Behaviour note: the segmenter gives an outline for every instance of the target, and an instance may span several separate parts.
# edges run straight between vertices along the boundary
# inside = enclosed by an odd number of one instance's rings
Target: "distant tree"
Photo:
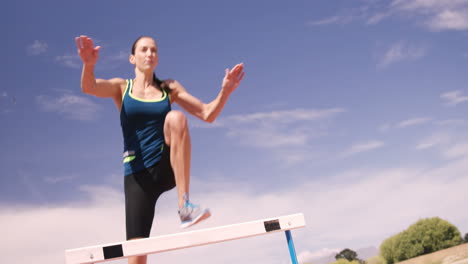
[[[400,237],[402,233],[400,233],[384,240],[380,246],[380,255],[385,259],[388,264],[392,264],[398,261],[396,257],[397,255],[397,250],[399,245]]]
[[[338,261],[344,259],[351,263],[356,262],[358,263],[356,264],[364,264],[365,262],[365,261],[358,258],[356,252],[350,249],[346,248],[336,255],[335,258]]]
[[[467,243],[468,243],[468,233],[466,233],[464,237],[464,242]]]
[[[415,257],[424,254],[432,253],[433,252],[458,245],[462,243],[461,235],[458,228],[448,222],[437,217],[434,217],[421,220],[408,228],[407,232],[408,238],[411,242],[413,252],[409,252],[409,258]]]
[[[461,244],[463,240],[460,233],[456,227],[448,222],[437,217],[420,220],[402,232],[394,236],[389,238],[382,243],[380,248],[380,252],[383,258],[390,264],[402,261],[425,254],[431,253],[443,249]]]
[[[357,253],[354,251],[347,248],[346,248],[336,255],[335,258],[337,260],[341,259],[345,259],[349,261],[357,260]]]

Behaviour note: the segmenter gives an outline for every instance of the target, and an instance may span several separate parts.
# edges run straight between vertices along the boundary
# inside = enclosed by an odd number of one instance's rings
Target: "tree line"
[[[391,264],[444,249],[462,244],[468,240],[468,233],[463,240],[462,236],[457,227],[448,222],[437,217],[433,217],[420,220],[403,231],[383,241],[380,247],[380,255],[386,260],[387,264]]]
[[[468,243],[468,232],[462,237],[457,227],[448,222],[437,217],[433,217],[420,220],[410,226],[405,230],[395,235],[384,240],[380,247],[380,256],[373,257],[367,261],[360,259],[355,251],[347,248],[343,250],[335,256],[336,261],[331,264],[392,264],[422,255],[432,253],[444,249],[459,245],[463,243]]]

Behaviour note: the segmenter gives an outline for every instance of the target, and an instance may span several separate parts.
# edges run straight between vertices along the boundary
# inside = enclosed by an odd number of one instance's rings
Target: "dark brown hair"
[[[158,78],[157,78],[155,73],[153,71],[153,81],[156,85],[159,88],[167,93],[171,92],[170,91],[168,88],[166,83]],[[145,35],[138,37],[134,42],[132,46],[131,53],[133,55],[135,55],[135,52],[138,41],[142,39],[143,38],[149,38],[154,40],[153,38]]]

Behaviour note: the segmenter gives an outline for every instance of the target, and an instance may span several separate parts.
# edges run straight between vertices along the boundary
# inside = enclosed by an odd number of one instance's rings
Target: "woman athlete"
[[[174,80],[160,81],[153,72],[158,64],[158,48],[155,40],[147,36],[140,37],[133,44],[129,61],[134,65],[135,75],[134,79],[115,78],[107,80],[95,78],[94,69],[98,56],[100,46],[95,47],[91,38],[83,35],[75,38],[79,55],[83,63],[81,82],[81,88],[84,93],[100,97],[113,99],[119,111],[124,143],[124,153],[123,157],[126,223],[127,240],[149,237],[154,215],[156,201],[162,193],[177,186],[179,213],[182,228],[188,227],[210,217],[210,211],[190,202],[189,195],[191,145],[186,116],[180,111],[171,110],[171,103],[178,103],[184,110],[206,122],[213,122],[219,115],[230,95],[239,85],[244,76],[244,64],[237,64],[231,70],[227,69],[218,95],[212,102],[205,104],[187,92],[181,84]],[[146,264],[146,255],[128,258],[130,264]]]

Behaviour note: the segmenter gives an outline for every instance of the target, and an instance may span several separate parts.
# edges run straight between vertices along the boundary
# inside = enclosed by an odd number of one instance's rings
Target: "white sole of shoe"
[[[209,209],[205,209],[203,213],[201,214],[196,218],[189,222],[182,223],[180,226],[182,228],[187,228],[192,226],[210,217],[211,215],[211,211],[210,213]]]

